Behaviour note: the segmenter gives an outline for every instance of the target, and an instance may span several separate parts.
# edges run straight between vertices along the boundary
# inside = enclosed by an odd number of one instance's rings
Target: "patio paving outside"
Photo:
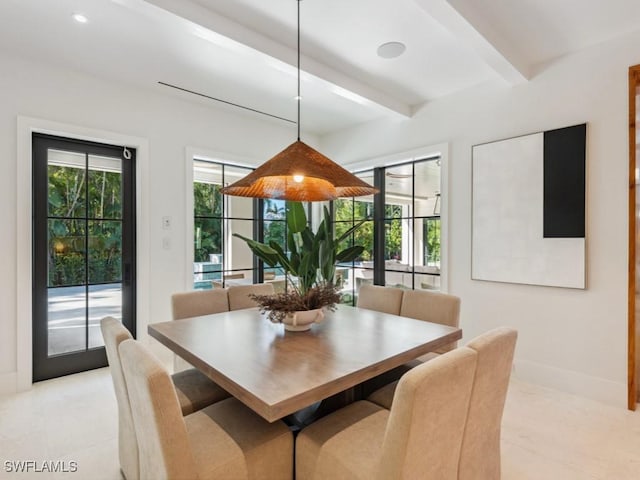
[[[73,287],[63,287],[49,288],[48,337],[48,354],[53,355],[85,350],[86,344],[86,286],[75,286]],[[92,285],[88,287],[88,348],[96,348],[104,345],[100,327],[100,320],[107,315],[122,320],[121,305],[122,301],[121,284],[116,284]]]

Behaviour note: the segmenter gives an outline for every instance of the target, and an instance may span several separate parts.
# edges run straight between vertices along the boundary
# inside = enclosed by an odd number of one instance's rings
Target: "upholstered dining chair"
[[[394,400],[394,395],[399,381],[393,381],[376,390],[367,397],[368,400],[381,406],[388,409],[391,408],[392,403]],[[501,331],[504,329],[496,329],[478,337],[470,342],[467,346],[471,348],[478,342],[483,343],[483,338],[492,338],[496,331]],[[505,360],[508,360],[509,364],[505,385],[505,397],[511,368],[511,364],[513,356],[513,350],[510,354],[507,348],[504,353],[505,357]],[[514,337],[513,344],[512,351],[515,347],[515,339]],[[420,364],[420,362],[411,364],[414,366]],[[515,330],[508,330],[512,332],[515,334]]]
[[[461,451],[460,462],[459,480],[499,480],[501,471],[500,457],[500,441],[501,423],[512,365],[517,336],[517,331],[505,327],[492,330],[476,338],[463,347],[477,352],[477,366]],[[398,399],[398,390],[393,396],[394,391],[399,384],[395,382],[373,393],[367,399],[381,406],[393,409],[393,405]]]
[[[234,398],[229,398],[185,417],[181,415],[179,404],[171,378],[160,362],[141,344],[133,340],[124,340],[119,347],[139,450],[140,480],[194,479],[198,480],[221,479],[256,480],[293,479],[293,435],[286,425],[280,421],[269,423],[247,408]]]
[[[228,300],[227,289],[219,288],[205,290],[199,290],[186,292],[176,293],[171,296],[172,315],[174,320],[179,320],[187,318],[224,312],[229,311],[229,304]],[[174,355],[174,372],[180,372],[194,367],[179,356]]]
[[[264,295],[270,295],[274,294],[274,286],[270,283],[264,283],[260,284],[230,286],[228,289],[228,294],[229,308],[231,311],[256,307],[258,305],[255,301],[248,297],[249,294]]]
[[[420,290],[405,290],[403,294],[399,314],[402,316],[454,327],[459,327],[460,297],[442,293]],[[454,349],[457,345],[457,341],[428,353],[393,370],[382,374],[366,382],[362,387],[364,395],[373,394],[369,399],[385,407],[390,408],[398,378],[412,368],[436,357],[441,354]]]
[[[400,311],[401,316],[449,326],[458,328],[459,324],[460,306],[461,302],[459,297],[453,295],[430,291],[420,290],[406,290],[403,296]],[[457,347],[457,341],[439,348],[433,352],[439,354],[452,350]]]
[[[175,320],[229,311],[229,306],[227,293],[227,289],[211,289],[207,290],[199,290],[186,292],[176,293],[171,296],[171,302],[173,318]]]
[[[362,285],[358,292],[357,307],[396,315],[400,314],[401,305],[403,296],[403,290],[399,288],[370,285]]]
[[[476,338],[467,344],[468,348],[477,352],[477,366],[462,446],[460,462],[459,480],[500,480],[501,468],[500,439],[502,419],[517,338],[517,330],[503,327],[492,330]]]
[[[126,480],[139,480],[138,449],[128,393],[119,356],[118,347],[121,342],[132,338],[131,334],[119,321],[112,317],[106,317],[101,320],[101,328],[117,402],[118,412],[118,436],[119,458],[121,471]]]
[[[205,407],[215,402],[228,398],[231,395],[195,368],[170,375],[175,386],[181,410],[184,415],[188,414]],[[119,343],[132,337],[129,331],[117,320],[112,317],[106,317],[101,320],[101,328],[105,343],[109,363],[116,393],[119,403],[121,398],[126,400],[126,390],[121,380],[122,365],[116,351]]]
[[[319,420],[302,430],[296,439],[296,479],[303,480],[342,479],[367,480],[457,480],[461,447],[476,368],[477,354],[473,349],[460,348],[419,366],[406,373],[399,382],[396,400],[390,411],[367,401],[358,401]]]

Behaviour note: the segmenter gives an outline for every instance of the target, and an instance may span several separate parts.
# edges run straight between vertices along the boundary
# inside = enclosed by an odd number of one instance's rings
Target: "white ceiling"
[[[383,116],[407,119],[420,104],[488,80],[508,85],[528,81],[535,65],[640,28],[640,0],[627,0],[392,0],[305,0],[301,3],[302,79],[302,130],[322,134]],[[296,0],[1,0],[0,5],[0,49],[12,54],[134,85],[217,108],[239,109],[157,84],[164,82],[289,120],[296,120]],[[407,47],[405,54],[395,59],[382,59],[376,55],[377,46],[388,41],[402,41]],[[70,16],[78,11],[90,18],[87,24],[77,24]],[[272,118],[273,122],[292,123]]]

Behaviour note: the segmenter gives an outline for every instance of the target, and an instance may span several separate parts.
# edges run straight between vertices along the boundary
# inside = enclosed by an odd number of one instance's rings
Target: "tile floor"
[[[513,380],[511,384],[503,421],[502,446],[503,480],[609,480],[640,479],[640,411],[634,413],[600,404],[586,399]],[[108,368],[39,383],[27,392],[0,399],[0,478],[18,479],[33,478],[63,478],[120,480],[117,449],[117,409]],[[23,474],[7,473],[4,465],[6,460],[60,460],[77,462],[77,473],[48,474],[42,473]]]

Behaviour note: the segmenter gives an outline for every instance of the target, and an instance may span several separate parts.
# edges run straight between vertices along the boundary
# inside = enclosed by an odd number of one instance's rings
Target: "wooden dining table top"
[[[148,325],[149,334],[204,373],[222,387],[268,421],[272,422],[356,385],[429,352],[460,339],[463,331],[457,328],[340,304],[335,312],[327,312],[323,321],[305,332],[286,332],[283,325],[270,322],[257,308],[227,312]]]

